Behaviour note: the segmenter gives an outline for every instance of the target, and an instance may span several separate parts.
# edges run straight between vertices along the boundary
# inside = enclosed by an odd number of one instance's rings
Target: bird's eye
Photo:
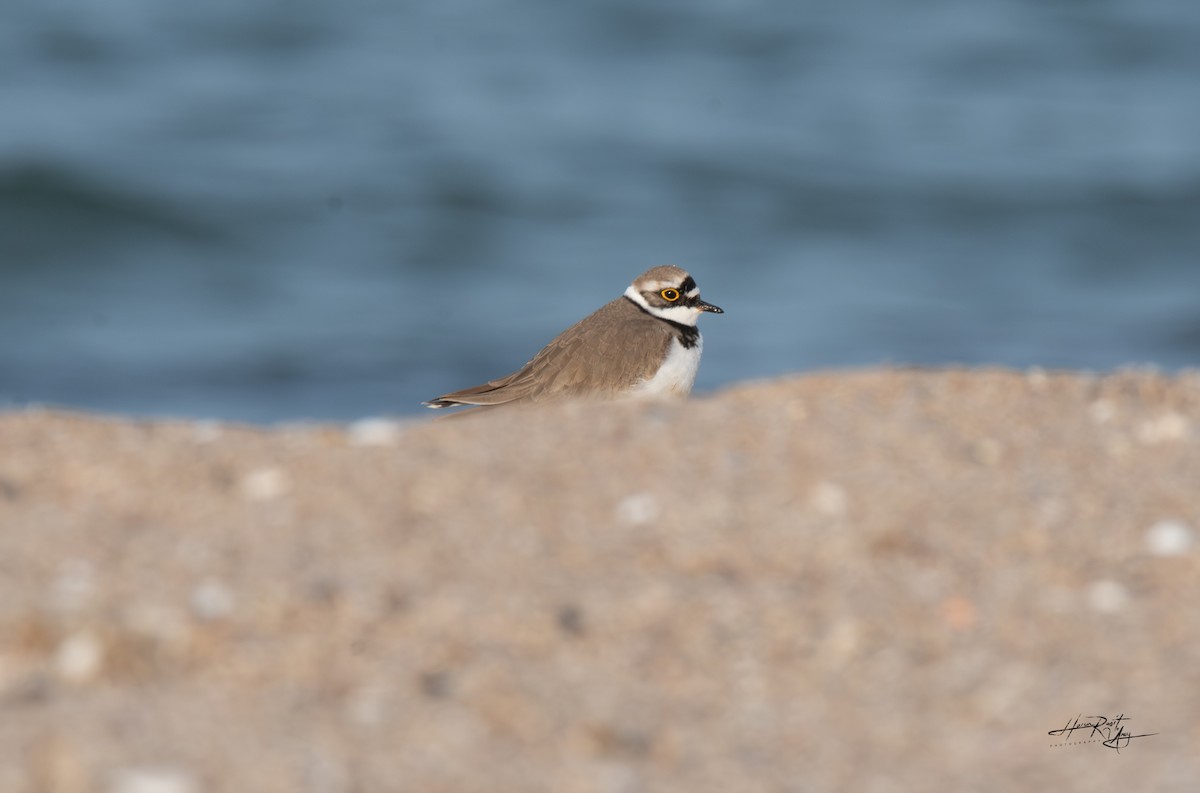
[[[660,294],[663,299],[669,302],[673,302],[679,299],[680,295],[679,290],[667,288],[661,291]]]

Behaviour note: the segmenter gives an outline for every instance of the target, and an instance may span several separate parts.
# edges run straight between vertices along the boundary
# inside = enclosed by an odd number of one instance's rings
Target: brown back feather
[[[669,325],[643,311],[624,296],[612,301],[561,333],[519,370],[505,377],[438,397],[430,404],[496,405],[514,402],[540,402],[587,396],[611,398],[653,375],[666,352],[674,333]],[[629,325],[626,331],[636,339],[645,339],[655,347],[639,355],[637,350],[622,349],[610,326],[607,333],[595,333],[598,328],[614,325]]]

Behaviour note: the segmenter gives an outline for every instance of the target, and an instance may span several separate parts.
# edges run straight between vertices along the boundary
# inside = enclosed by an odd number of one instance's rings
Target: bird
[[[634,280],[622,294],[558,335],[516,372],[484,384],[441,395],[422,404],[437,409],[455,406],[476,406],[488,408],[512,404],[534,404],[565,400],[615,400],[633,397],[688,396],[693,386],[704,344],[696,322],[703,313],[723,314],[721,307],[703,301],[693,276],[675,265],[661,265],[648,270]]]

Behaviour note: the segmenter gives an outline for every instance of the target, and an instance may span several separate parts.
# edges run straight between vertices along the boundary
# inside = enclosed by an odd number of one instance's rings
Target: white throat
[[[683,305],[663,307],[653,307],[648,304],[640,292],[631,284],[625,291],[624,295],[633,301],[644,310],[656,317],[688,326],[695,326],[702,311],[698,309]],[[664,288],[671,285],[667,283]]]

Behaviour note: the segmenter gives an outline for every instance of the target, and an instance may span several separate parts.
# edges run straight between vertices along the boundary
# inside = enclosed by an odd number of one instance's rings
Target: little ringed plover
[[[435,409],[453,406],[495,406],[512,403],[538,403],[564,399],[616,399],[634,396],[688,395],[692,388],[702,352],[702,337],[695,324],[702,313],[724,313],[721,308],[703,301],[694,279],[685,270],[671,265],[652,268],[637,278],[621,295],[557,336],[518,371],[500,379],[437,397],[423,404]]]

